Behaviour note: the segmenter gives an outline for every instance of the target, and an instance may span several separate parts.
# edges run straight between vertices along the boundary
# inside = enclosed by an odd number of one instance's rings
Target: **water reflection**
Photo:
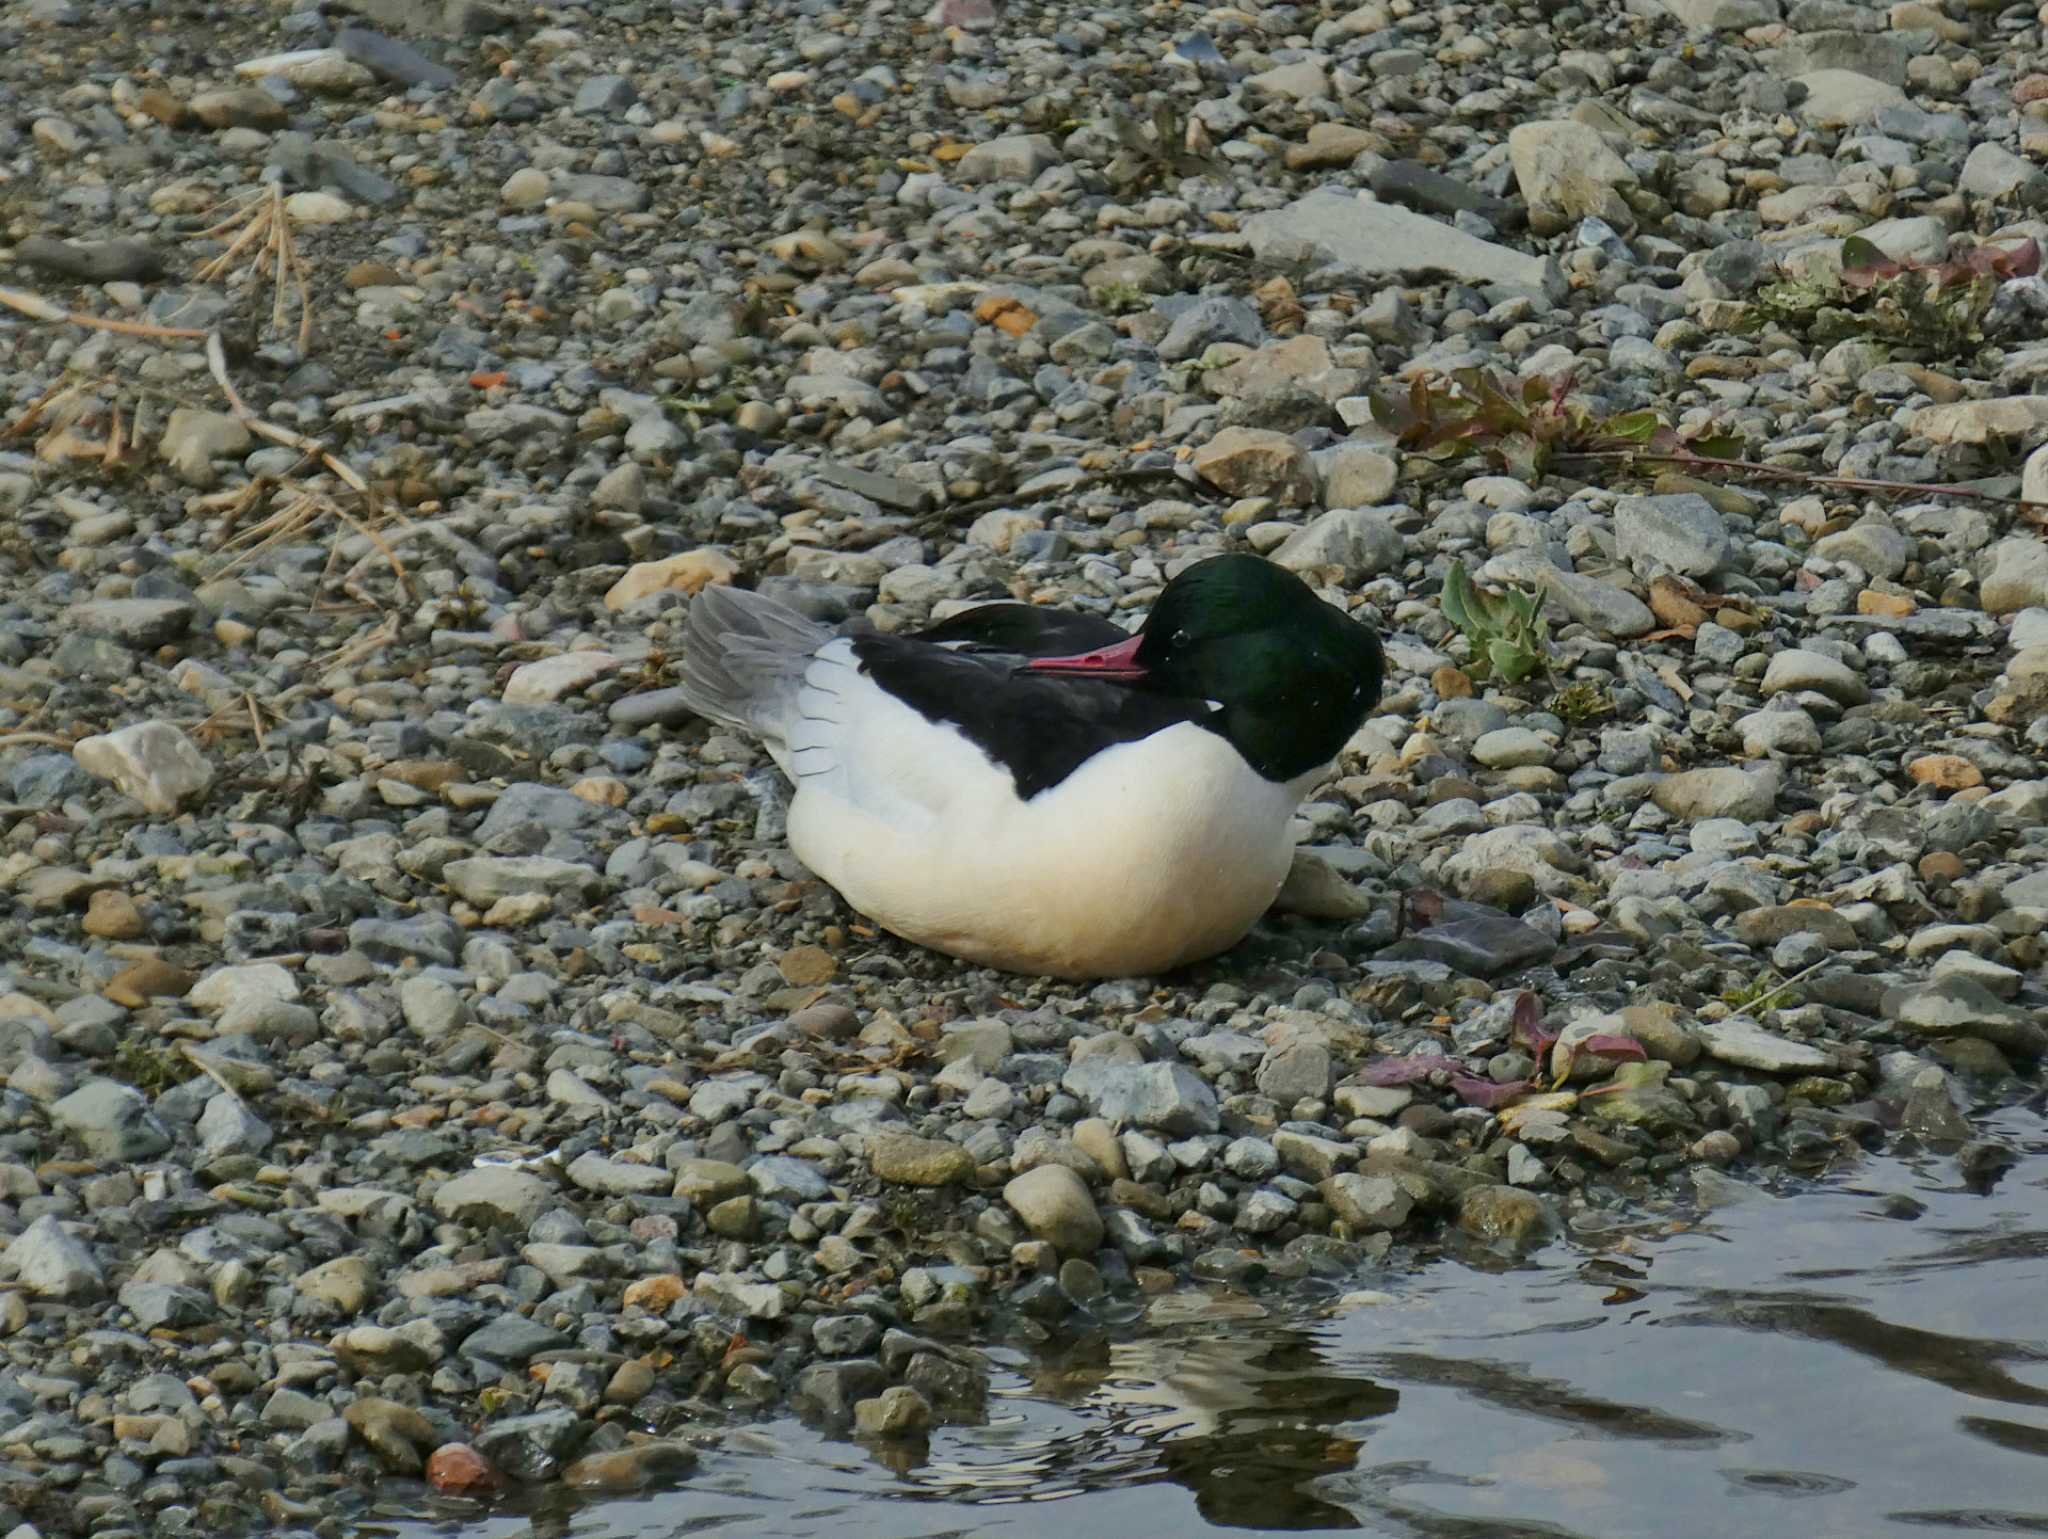
[[[789,1422],[727,1434],[686,1486],[635,1501],[474,1517],[449,1510],[434,1529],[466,1539],[655,1539],[711,1533],[725,1539],[1011,1539],[1352,1531],[1419,1539],[1919,1539],[1928,1532],[2048,1534],[2048,1141],[2036,1110],[2011,1107],[1992,1126],[2020,1161],[1996,1189],[1973,1190],[1947,1158],[1871,1156],[1833,1185],[1723,1184],[1709,1213],[1675,1210],[1633,1222],[1580,1222],[1576,1238],[1509,1272],[1439,1262],[1358,1279],[1363,1291],[1315,1309],[1278,1287],[1256,1295],[1197,1289],[1155,1302],[1140,1327],[1069,1335],[1049,1350],[993,1352],[997,1373],[985,1426],[939,1429],[926,1447],[861,1447]],[[417,1521],[376,1531],[424,1539]]]
[[[1045,1368],[1064,1382],[1084,1381],[1102,1433],[1113,1439],[1133,1439],[1150,1450],[1157,1467],[1147,1478],[1174,1482],[1192,1494],[1198,1515],[1215,1527],[1272,1530],[1329,1530],[1356,1527],[1349,1513],[1314,1496],[1311,1481],[1353,1467],[1363,1431],[1355,1425],[1394,1412],[1399,1393],[1373,1380],[1333,1369],[1310,1330],[1261,1317],[1255,1325],[1240,1314],[1225,1334],[1215,1320],[1191,1322],[1136,1340],[1095,1339],[1060,1352]]]

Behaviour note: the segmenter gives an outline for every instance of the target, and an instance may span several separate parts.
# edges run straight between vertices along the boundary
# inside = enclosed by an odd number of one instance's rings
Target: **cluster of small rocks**
[[[9,282],[90,317],[223,332],[255,425],[316,438],[368,478],[381,513],[223,403],[194,344],[0,312],[0,397],[25,423],[0,465],[0,1533],[124,1536],[313,1526],[396,1480],[482,1497],[520,1480],[624,1491],[686,1475],[723,1426],[784,1408],[891,1442],[984,1414],[987,1343],[1032,1341],[1189,1283],[1337,1290],[1415,1246],[1518,1250],[1598,1229],[1640,1198],[1714,1195],[1745,1170],[1824,1171],[1892,1138],[1917,1139],[1991,1181],[2008,1156],[1972,1130],[1970,1107],[2022,1094],[2048,1041],[2048,545],[2010,502],[1655,477],[1523,480],[1407,457],[1373,418],[1370,392],[1472,364],[1575,380],[1593,407],[1740,435],[1773,468],[2048,499],[2043,280],[2005,281],[1973,358],[1894,356],[1859,338],[1820,348],[1753,322],[1762,285],[1836,260],[1849,232],[1915,261],[1976,239],[2048,239],[2048,33],[2031,0],[1644,0],[1628,5],[1251,4],[1222,10],[971,0],[214,5],[27,0],[0,18],[0,169]],[[1183,564],[1226,548],[1266,553],[1384,630],[1389,693],[1303,812],[1282,909],[1239,951],[1178,978],[1063,987],[964,967],[878,936],[791,860],[768,760],[680,709],[665,664],[693,594],[741,581],[826,619],[902,629],[1010,595],[1135,619]],[[1555,621],[1552,681],[1490,688],[1434,599],[1452,562],[1543,594]],[[310,283],[313,342],[273,329],[271,290],[197,281],[223,201],[273,182]]]

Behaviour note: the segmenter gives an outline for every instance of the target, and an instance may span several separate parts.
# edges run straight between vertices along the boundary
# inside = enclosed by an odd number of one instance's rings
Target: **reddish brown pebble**
[[[1922,880],[1932,886],[1944,887],[1952,884],[1964,874],[1966,868],[1961,858],[1951,851],[1935,851],[1924,855],[1918,863],[1918,872]]]
[[[426,1463],[426,1478],[433,1488],[445,1494],[479,1496],[494,1492],[502,1483],[502,1477],[492,1464],[472,1446],[464,1443],[451,1443],[437,1447]]]
[[[146,926],[143,916],[132,898],[125,893],[115,889],[103,889],[92,894],[82,926],[88,934],[111,940],[131,940],[143,935]]]
[[[1857,595],[1857,609],[1859,614],[1895,618],[1913,614],[1917,607],[1913,599],[1904,595],[1883,593],[1873,589],[1864,589]]]
[[[1974,764],[1958,755],[1934,754],[1913,759],[1907,766],[1909,776],[1918,783],[1947,791],[1965,790],[1984,784],[1983,774]]]

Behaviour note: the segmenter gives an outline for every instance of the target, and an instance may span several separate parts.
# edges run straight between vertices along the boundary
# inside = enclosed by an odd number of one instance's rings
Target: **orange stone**
[[[1871,589],[1864,589],[1858,593],[1857,607],[1859,614],[1897,618],[1912,614],[1918,609],[1914,600],[1907,596],[1890,594]]]
[[[993,296],[982,301],[975,311],[977,319],[996,327],[1012,337],[1021,337],[1036,325],[1038,316],[1016,299],[1005,296]]]
[[[623,1294],[623,1303],[629,1307],[638,1307],[654,1313],[665,1313],[675,1302],[688,1294],[688,1286],[680,1275],[671,1273],[656,1275],[640,1279],[628,1285]]]
[[[1473,682],[1469,675],[1454,666],[1446,665],[1435,669],[1431,676],[1431,684],[1440,699],[1446,700],[1471,698],[1474,692]]]
[[[1983,784],[1983,774],[1974,764],[1958,755],[1936,754],[1923,756],[1912,761],[1907,767],[1909,776],[1918,783],[1947,791],[1966,790]]]
[[[1942,887],[1950,885],[1964,874],[1966,867],[1959,856],[1949,851],[1935,851],[1924,855],[1918,863],[1918,872],[1922,880],[1933,886]]]
[[[831,981],[837,974],[837,963],[830,953],[818,946],[807,945],[796,947],[784,952],[777,962],[778,969],[789,985],[815,987]]]
[[[577,781],[571,788],[571,794],[591,804],[614,808],[624,806],[630,797],[630,790],[624,782],[612,776],[590,776]]]
[[[92,894],[82,926],[89,935],[112,940],[132,940],[142,935],[146,926],[143,916],[132,898],[127,894],[116,889],[102,889]]]
[[[438,1447],[428,1459],[425,1472],[427,1481],[435,1490],[448,1494],[478,1496],[495,1491],[502,1483],[502,1477],[490,1461],[469,1444],[450,1443]]]
[[[140,1008],[151,998],[181,998],[197,983],[196,975],[158,958],[152,957],[136,961],[115,975],[102,990],[104,996],[116,1003],[131,1009]]]
[[[1695,628],[1708,620],[1708,612],[1701,601],[1705,596],[1697,586],[1666,574],[1653,579],[1649,589],[1649,601],[1652,612],[1663,625],[1671,629]]]

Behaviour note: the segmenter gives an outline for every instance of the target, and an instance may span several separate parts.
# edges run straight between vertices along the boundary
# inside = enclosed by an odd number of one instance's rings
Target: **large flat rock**
[[[1274,261],[1308,260],[1340,263],[1370,275],[1397,276],[1446,274],[1471,283],[1500,283],[1535,289],[1544,287],[1551,266],[1545,260],[1472,236],[1439,221],[1396,206],[1328,190],[1313,191],[1285,208],[1254,216],[1243,228],[1259,258]]]

